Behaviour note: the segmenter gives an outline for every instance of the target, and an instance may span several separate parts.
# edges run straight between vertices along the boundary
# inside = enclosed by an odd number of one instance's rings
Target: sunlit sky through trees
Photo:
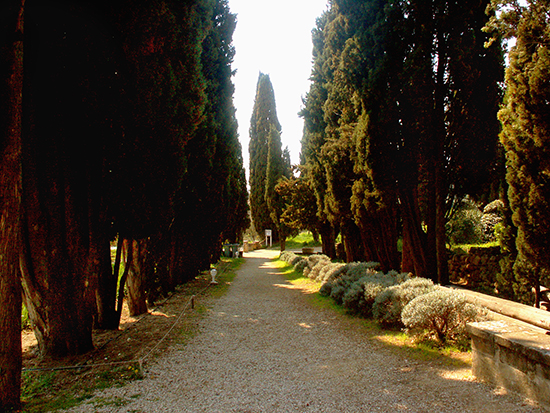
[[[231,12],[237,14],[237,27],[233,38],[236,54],[233,66],[237,71],[234,81],[236,89],[234,99],[239,127],[240,142],[243,148],[244,165],[247,170],[249,165],[248,148],[250,122],[259,72],[269,74],[274,89],[278,115],[282,128],[282,145],[289,148],[293,164],[298,163],[303,125],[303,121],[297,115],[302,106],[302,100],[309,88],[309,79],[311,68],[311,31],[315,26],[315,21],[327,7],[327,0],[228,0]]]

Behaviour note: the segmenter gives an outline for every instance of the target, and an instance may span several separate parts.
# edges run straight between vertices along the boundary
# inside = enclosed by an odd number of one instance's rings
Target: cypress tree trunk
[[[95,327],[101,329],[114,330],[118,328],[118,324],[116,321],[116,292],[118,276],[118,270],[120,266],[121,254],[121,240],[117,245],[116,257],[113,270],[111,262],[110,249],[110,242],[106,239],[91,248],[94,248],[93,253],[98,256],[99,266],[97,288],[95,293],[96,299],[97,312],[95,322]]]
[[[53,187],[45,188],[46,184],[42,183],[43,190],[38,190],[35,173],[24,173],[24,191],[25,209],[23,285],[25,294],[25,301],[41,353],[45,356],[60,357],[84,353],[92,349],[92,314],[94,291],[93,287],[94,283],[87,272],[88,252],[85,245],[88,239],[88,233],[77,222],[74,216],[81,207],[76,205],[70,194],[71,188],[65,188],[58,194]],[[29,161],[23,164],[28,171],[33,169]],[[62,180],[52,179],[53,186]],[[55,164],[55,160],[50,161]]]
[[[322,245],[322,253],[326,255],[332,259],[336,259],[336,251],[335,240],[336,238],[334,229],[332,225],[327,221],[325,223],[321,224],[320,228],[319,233],[321,237]]]
[[[127,283],[128,295],[128,299],[127,299],[130,316],[135,316],[146,313],[148,312],[145,289],[146,284],[145,261],[147,253],[147,240],[143,239],[144,240],[138,240],[128,241],[133,243],[133,253],[128,275]]]
[[[20,410],[21,358],[21,294],[19,265],[21,241],[21,200],[22,182],[21,159],[21,120],[23,69],[23,20],[24,0],[11,1],[0,9],[2,23],[0,38],[0,109],[0,181],[0,253],[0,334],[0,411]]]
[[[346,262],[364,261],[366,257],[363,247],[360,230],[354,222],[350,220],[346,220],[341,227],[342,234],[342,238],[346,254]]]

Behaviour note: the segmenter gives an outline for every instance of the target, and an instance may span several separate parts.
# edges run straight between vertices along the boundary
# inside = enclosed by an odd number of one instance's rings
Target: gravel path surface
[[[129,383],[125,387],[108,389],[99,393],[86,404],[75,408],[72,412],[302,412],[476,412],[537,412],[544,411],[516,396],[498,391],[469,377],[456,377],[425,361],[408,360],[372,340],[365,339],[355,324],[346,321],[344,317],[307,305],[302,293],[287,283],[269,261],[278,253],[264,250],[245,254],[246,260],[226,295],[213,301],[208,315],[201,320],[200,333],[181,350],[172,350],[150,366],[144,380]]]

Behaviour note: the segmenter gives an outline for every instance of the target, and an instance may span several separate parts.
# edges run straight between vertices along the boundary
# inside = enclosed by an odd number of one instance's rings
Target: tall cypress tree
[[[289,235],[290,229],[285,223],[281,221],[281,217],[284,211],[285,204],[283,199],[276,190],[276,186],[282,178],[289,178],[291,174],[287,148],[283,154],[280,133],[271,124],[268,138],[267,146],[268,144],[265,192],[265,197],[271,220],[273,222],[279,238],[281,251],[285,251],[285,245],[286,237]]]
[[[335,242],[336,230],[327,215],[325,207],[327,188],[326,174],[322,163],[321,150],[326,140],[326,122],[324,117],[323,106],[327,98],[326,75],[324,68],[328,58],[325,48],[328,34],[328,26],[335,16],[335,12],[331,9],[324,12],[316,21],[316,27],[312,30],[313,56],[313,65],[310,78],[311,82],[310,88],[303,101],[304,106],[299,114],[304,120],[304,126],[301,144],[301,177],[307,181],[314,193],[316,201],[315,209],[318,225],[318,231],[321,236],[323,254],[336,258]]]
[[[509,65],[506,72],[506,87],[505,105],[499,113],[503,128],[501,140],[506,150],[507,168],[506,178],[509,185],[508,195],[513,213],[512,219],[517,228],[516,244],[518,252],[514,268],[518,283],[517,288],[527,285],[535,290],[535,304],[539,307],[540,297],[540,283],[549,281],[550,271],[550,258],[548,254],[550,246],[550,182],[548,178],[550,174],[550,111],[548,103],[550,99],[550,23],[548,19],[550,12],[550,4],[546,1],[528,1],[526,7],[522,7],[516,2],[510,1],[507,5],[512,6],[500,17],[504,34],[514,35],[517,40],[509,55]]]
[[[276,133],[281,133],[281,126],[278,120],[274,93],[272,84],[268,75],[260,72],[258,80],[255,99],[251,118],[249,131],[250,139],[249,145],[250,165],[249,171],[250,177],[250,203],[252,219],[256,229],[261,236],[265,229],[272,229],[276,232],[276,226],[270,214],[266,198],[266,191],[268,156],[269,149],[268,144],[269,136],[272,129]]]

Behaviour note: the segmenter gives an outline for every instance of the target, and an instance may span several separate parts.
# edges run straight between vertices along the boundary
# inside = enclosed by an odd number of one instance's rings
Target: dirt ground
[[[77,397],[97,387],[107,387],[114,384],[139,377],[139,360],[145,358],[142,364],[144,368],[169,347],[182,344],[186,338],[192,335],[201,313],[202,301],[211,294],[210,287],[211,278],[208,274],[204,274],[192,281],[180,287],[168,297],[157,301],[154,308],[150,308],[148,314],[135,317],[129,316],[128,309],[124,304],[119,331],[95,330],[93,336],[95,350],[81,356],[59,359],[43,358],[39,355],[37,341],[31,329],[22,330],[23,376],[33,375],[35,383],[41,381],[39,377],[49,376],[47,381],[51,383],[42,390],[33,390],[31,395],[27,395],[23,391],[23,402],[29,402],[28,398],[36,399],[31,404],[35,403],[37,398],[53,398],[67,391]],[[173,325],[172,331],[166,335]]]

